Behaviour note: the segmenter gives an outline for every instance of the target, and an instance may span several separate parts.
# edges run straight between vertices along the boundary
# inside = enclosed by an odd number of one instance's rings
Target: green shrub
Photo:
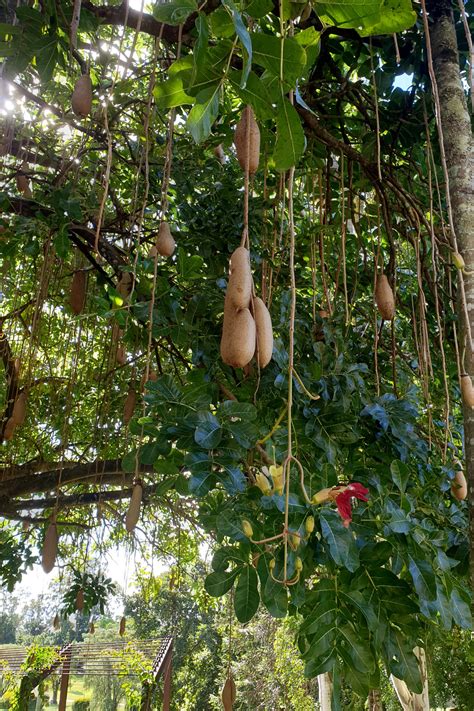
[[[90,707],[90,702],[88,699],[84,698],[82,699],[78,699],[73,703],[72,707],[72,711],[89,711]]]

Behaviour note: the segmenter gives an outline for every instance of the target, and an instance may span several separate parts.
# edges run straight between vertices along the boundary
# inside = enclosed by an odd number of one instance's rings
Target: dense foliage
[[[73,578],[63,609],[73,611],[78,590],[84,590],[86,613],[112,592],[93,559],[127,539],[123,524],[133,482],[144,484],[141,518],[131,540],[146,562],[159,555],[175,571],[199,556],[199,540],[213,541],[214,555],[204,589],[215,598],[232,591],[236,619],[244,625],[263,607],[275,618],[294,616],[299,648],[309,678],[330,670],[340,691],[339,671],[361,696],[380,686],[380,664],[415,691],[422,688],[414,647],[425,644],[432,626],[470,628],[466,505],[452,496],[451,487],[463,450],[457,378],[460,366],[455,314],[457,271],[451,260],[421,22],[408,2],[348,4],[251,1],[196,4],[190,0],[155,5],[151,14],[83,1],[75,47],[69,41],[73,3],[25,3],[3,18],[3,169],[1,178],[2,334],[0,345],[5,370],[3,436],[19,393],[28,395],[27,419],[4,443],[0,489],[1,583],[11,589],[37,557],[51,520],[60,533],[59,562]],[[245,230],[246,183],[231,142],[243,105],[252,104],[262,133],[260,167],[250,184],[249,241],[255,289],[271,310],[275,340],[271,364],[236,370],[222,363],[219,348],[229,258]],[[341,518],[332,497],[313,498],[321,489],[357,482],[368,490],[351,513]],[[73,83],[88,68],[95,93],[91,118],[80,119],[69,110]],[[376,272],[386,272],[397,294],[395,321],[381,320],[373,302]],[[178,245],[169,260],[150,254],[161,219],[169,221]],[[79,271],[87,274],[86,306],[78,312],[70,304],[71,280]],[[409,89],[396,88],[397,76],[411,75]],[[125,402],[135,404],[133,418],[123,417]],[[465,51],[461,18],[456,16],[461,50]],[[27,176],[32,195],[16,180]],[[208,633],[208,649],[218,642]]]

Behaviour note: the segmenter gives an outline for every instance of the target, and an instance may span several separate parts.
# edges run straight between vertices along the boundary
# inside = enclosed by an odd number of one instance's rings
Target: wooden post
[[[62,669],[60,688],[58,711],[66,711],[67,698],[71,663],[72,650],[71,646],[65,650],[65,651]]]
[[[171,696],[172,684],[172,658],[173,646],[172,642],[171,642],[167,656],[165,660],[164,678],[163,689],[163,711],[170,711]]]

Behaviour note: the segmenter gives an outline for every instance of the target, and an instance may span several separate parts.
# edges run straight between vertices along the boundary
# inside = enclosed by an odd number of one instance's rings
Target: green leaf
[[[220,597],[229,591],[233,585],[236,578],[242,568],[236,567],[229,571],[216,571],[208,575],[205,580],[204,586],[207,593],[213,597]]]
[[[292,38],[281,39],[273,35],[269,35],[261,33],[253,33],[252,37],[253,55],[253,62],[269,70],[275,76],[279,77],[283,68],[283,81],[289,88],[293,88],[296,82],[303,73],[306,63],[306,54],[304,49]],[[281,67],[281,57],[283,51],[283,61]]]
[[[413,26],[416,21],[416,13],[413,9],[411,0],[382,0],[380,15],[375,22],[371,23],[363,22],[363,29],[358,32],[362,36],[386,34],[391,34],[401,32]]]
[[[246,566],[240,574],[234,596],[234,607],[237,618],[241,623],[246,623],[254,616],[258,608],[260,599],[258,591],[258,577],[255,569],[251,566]]]
[[[423,687],[417,658],[399,630],[390,629],[386,644],[386,659],[390,672],[407,683],[408,688],[415,693],[421,693]]]
[[[154,5],[153,14],[156,20],[165,24],[172,25],[180,25],[193,13],[197,11],[198,7],[196,0],[171,0],[171,2],[161,2]]]
[[[282,103],[279,108],[276,120],[277,134],[273,157],[276,169],[280,171],[286,171],[291,167],[296,165],[304,152],[306,140],[299,116],[295,109],[287,98],[284,98]]]
[[[408,466],[404,463],[399,460],[395,460],[391,462],[390,469],[393,481],[402,494],[404,493],[409,479],[410,474],[410,470]]]
[[[242,19],[242,17],[232,0],[222,0],[222,4],[227,8],[231,15],[236,33],[241,43],[243,56],[243,68],[241,82],[241,87],[244,88],[246,84],[251,68],[252,62],[252,42],[248,31]]]
[[[321,2],[315,0],[314,7],[319,17],[327,24],[357,29],[362,36],[378,34],[390,34],[402,31],[412,26],[417,18],[413,10],[411,0],[338,0],[334,2]]]
[[[230,418],[238,418],[247,421],[254,421],[257,416],[257,411],[255,406],[251,403],[243,402],[239,402],[231,400],[227,400],[220,404],[219,413]]]
[[[215,486],[216,478],[213,472],[199,472],[192,475],[189,481],[189,492],[199,497],[204,496]]]
[[[251,72],[248,77],[245,88],[241,88],[242,80],[242,72],[235,70],[229,71],[228,79],[233,88],[244,104],[249,104],[253,107],[256,114],[260,119],[264,120],[272,118],[275,112],[270,96],[265,85],[255,73]]]
[[[185,88],[189,79],[189,71],[181,72],[161,83],[156,86],[154,90],[154,95],[158,108],[171,108],[187,104],[193,104],[195,99],[187,94]]]
[[[323,509],[320,514],[320,521],[323,538],[325,539],[329,546],[330,553],[335,563],[346,568],[353,573],[359,566],[359,558],[356,544],[352,532],[343,526],[341,519],[337,512],[329,509]]]
[[[455,587],[452,591],[450,599],[452,614],[455,622],[461,627],[465,629],[470,629],[472,624],[472,618],[469,605],[466,600],[463,600],[458,589]]]
[[[213,124],[217,117],[219,109],[219,97],[220,84],[206,88],[197,95],[196,103],[190,111],[187,122],[187,127],[194,139],[196,143],[200,143],[210,135]]]
[[[271,12],[274,6],[272,0],[251,0],[247,6],[245,10],[246,14],[250,15],[253,19],[259,19],[264,17],[270,12]]]
[[[354,670],[359,672],[364,675],[371,674],[375,668],[375,661],[371,652],[369,641],[360,634],[356,634],[351,625],[347,624],[340,627],[340,633],[347,644],[348,657],[350,661],[350,665]]]
[[[414,586],[419,597],[429,600],[433,600],[437,597],[436,582],[436,577],[432,567],[428,561],[422,560],[415,560],[410,554],[409,559],[409,570],[413,580]]]
[[[220,443],[222,436],[222,430],[219,422],[213,414],[209,412],[200,412],[199,414],[200,424],[195,428],[194,439],[197,444],[204,449],[214,449]]]

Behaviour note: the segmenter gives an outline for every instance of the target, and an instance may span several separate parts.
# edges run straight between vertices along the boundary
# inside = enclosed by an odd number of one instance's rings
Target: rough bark
[[[465,288],[467,309],[470,323],[471,333],[474,333],[474,150],[471,123],[464,90],[462,86],[455,26],[451,6],[450,0],[431,0],[428,5],[433,66],[439,97],[441,126],[443,135],[449,180],[449,191],[452,207],[454,227],[459,248],[466,264],[466,270],[463,276]],[[464,422],[466,469],[469,489],[471,566],[471,584],[474,590],[474,410],[464,407]],[[470,344],[467,343],[465,363],[460,367],[465,367],[472,377],[474,373],[474,364]]]

